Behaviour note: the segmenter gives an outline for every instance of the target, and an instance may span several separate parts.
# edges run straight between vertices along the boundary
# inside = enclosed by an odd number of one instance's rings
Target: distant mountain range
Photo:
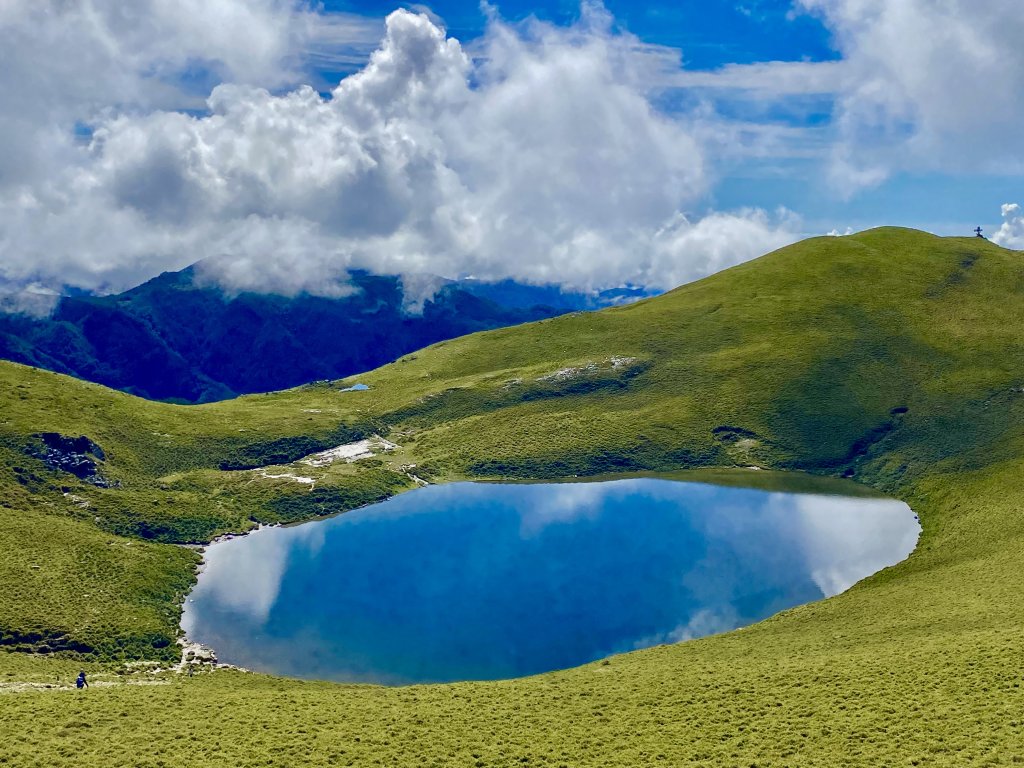
[[[71,375],[151,399],[197,403],[225,399],[240,394],[285,389],[315,380],[340,378],[374,368],[427,345],[466,334],[629,301],[648,294],[638,289],[623,289],[594,295],[561,291],[557,286],[529,286],[510,281],[491,283],[434,279],[438,291],[420,304],[407,298],[400,277],[353,273],[354,294],[338,299],[303,294],[293,298],[257,293],[231,294],[196,280],[196,269],[165,273],[125,293],[103,296],[62,296],[49,315],[0,310],[0,358]]]

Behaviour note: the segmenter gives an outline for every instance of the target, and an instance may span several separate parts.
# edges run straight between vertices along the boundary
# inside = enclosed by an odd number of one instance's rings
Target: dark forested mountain
[[[338,378],[374,368],[431,343],[473,332],[525,322],[632,299],[637,291],[629,289],[596,297],[515,283],[445,282],[437,293],[423,303],[421,312],[410,313],[400,278],[357,273],[352,278],[356,293],[340,299],[301,295],[291,298],[257,293],[228,294],[217,287],[196,283],[193,267],[180,272],[166,273],[122,294],[106,296],[64,296],[46,318],[14,313],[0,313],[0,358],[64,373],[150,398],[200,402],[222,399],[238,394],[282,389],[319,379]]]

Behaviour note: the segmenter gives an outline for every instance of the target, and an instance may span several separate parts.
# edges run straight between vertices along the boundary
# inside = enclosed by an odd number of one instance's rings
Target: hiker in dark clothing
[[[86,679],[86,675],[84,671],[80,671],[80,672],[76,680],[76,687],[79,689],[90,687]]]

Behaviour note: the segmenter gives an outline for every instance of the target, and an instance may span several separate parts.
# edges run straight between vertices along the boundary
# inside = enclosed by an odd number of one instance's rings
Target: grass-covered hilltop
[[[621,308],[572,315],[441,343],[357,378],[201,406],[153,403],[52,373],[5,363],[0,372],[0,765],[31,766],[463,766],[866,766],[1011,765],[1024,761],[1024,255],[978,239],[940,238],[910,230],[879,229],[848,237],[810,239],[662,296]],[[262,522],[294,521],[358,506],[430,482],[467,478],[532,478],[740,466],[800,470],[855,479],[906,500],[920,516],[924,532],[913,556],[835,598],[800,607],[743,630],[522,680],[397,688],[304,682],[233,671],[152,674],[136,661],[174,662],[181,604],[200,556],[188,546]],[[352,463],[298,463],[309,454],[366,439],[377,456]],[[97,683],[83,694],[67,687],[80,667]],[[358,380],[368,391],[344,391]]]

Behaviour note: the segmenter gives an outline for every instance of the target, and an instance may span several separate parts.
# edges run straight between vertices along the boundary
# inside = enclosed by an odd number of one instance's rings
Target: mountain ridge
[[[601,306],[633,292],[591,296],[555,288],[526,286],[507,281],[498,284],[437,280],[436,291],[422,301],[416,313],[407,311],[408,299],[400,277],[351,273],[352,295],[336,298],[303,294],[293,297],[247,292],[231,293],[197,277],[196,265],[177,272],[166,272],[124,293],[108,296],[63,296],[47,317],[0,312],[0,357],[118,388],[151,399],[196,402],[223,400],[242,394],[283,389],[320,379],[337,378],[373,368],[434,342],[474,332]]]

